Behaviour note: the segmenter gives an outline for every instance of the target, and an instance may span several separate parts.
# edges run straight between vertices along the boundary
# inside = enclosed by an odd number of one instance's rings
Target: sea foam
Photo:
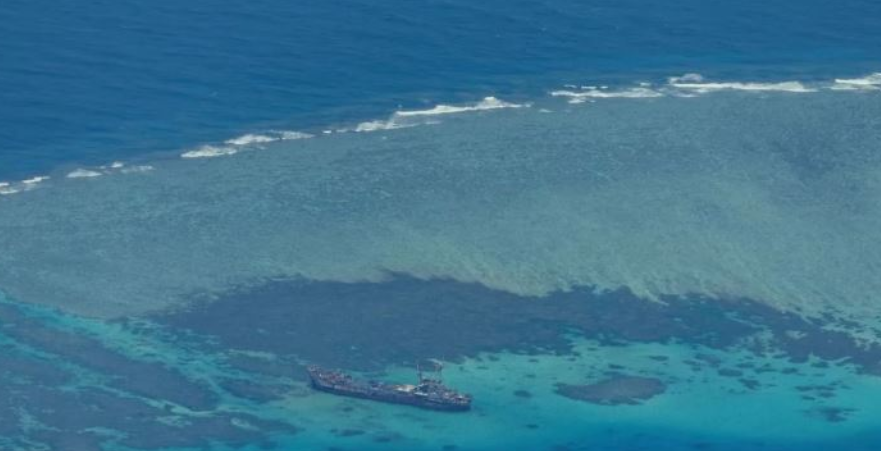
[[[105,174],[101,172],[81,168],[75,170],[71,172],[66,175],[67,178],[90,178],[99,177]]]
[[[834,90],[867,90],[871,91],[876,90],[881,90],[881,73],[875,73],[865,77],[850,79],[835,79],[834,83],[830,88]]]
[[[65,178],[72,179],[84,179],[100,177],[105,175],[141,173],[150,171],[155,168],[151,165],[142,165],[128,166],[122,162],[116,161],[111,163],[94,169],[82,168],[75,169],[67,174]]]
[[[123,174],[143,173],[151,171],[155,169],[153,165],[136,165],[128,167],[121,168],[119,172]]]
[[[244,146],[254,144],[266,143],[276,141],[277,139],[273,137],[267,135],[253,134],[247,134],[236,138],[230,139],[224,142],[227,144],[239,146]]]
[[[204,145],[196,149],[185,152],[180,157],[187,159],[204,158],[208,158],[233,155],[239,152],[238,148],[230,146],[220,146]]]
[[[223,145],[215,145],[207,144],[196,149],[187,151],[180,155],[183,158],[189,159],[198,158],[209,158],[233,155],[245,150],[250,150],[260,148],[260,146],[280,141],[284,141],[313,138],[313,134],[295,131],[277,131],[273,130],[265,133],[250,133],[224,141]]]
[[[655,98],[665,96],[661,92],[642,86],[628,89],[618,90],[608,90],[589,86],[580,91],[568,90],[562,90],[552,91],[551,95],[555,97],[564,97],[569,98],[569,102],[574,104],[586,102],[591,99],[608,98]]]
[[[388,119],[367,121],[359,123],[352,129],[341,129],[340,132],[352,131],[357,132],[371,132],[400,129],[423,125],[438,124],[436,116],[503,109],[507,109],[528,107],[528,104],[520,104],[503,101],[491,95],[472,105],[447,105],[441,104],[425,110],[399,110],[392,114]]]
[[[668,81],[669,85],[678,89],[691,90],[701,93],[724,90],[757,91],[769,91],[799,93],[805,93],[816,92],[816,89],[808,87],[801,82],[797,81],[772,82],[768,83],[750,82],[707,82],[702,75],[694,73],[690,73],[682,76],[670,77]]]
[[[652,98],[668,96],[681,97],[695,97],[722,91],[802,93],[814,93],[822,91],[881,91],[881,73],[874,73],[864,77],[848,79],[835,79],[831,81],[821,81],[808,83],[800,81],[764,82],[723,81],[709,81],[699,73],[689,73],[681,76],[668,77],[666,85],[655,88],[649,83],[641,82],[635,87],[612,89],[605,85],[599,86],[590,85],[582,86],[566,84],[563,89],[551,91],[550,96],[568,98],[568,103],[577,104],[599,99],[618,98]]]
[[[521,108],[526,105],[507,102],[492,96],[487,96],[479,102],[473,105],[466,106],[438,105],[430,109],[422,110],[399,111],[395,113],[397,117],[431,116],[490,110],[512,108]]]
[[[36,188],[45,181],[50,179],[52,177],[43,175],[44,176],[37,176],[16,182],[0,182],[0,195],[10,195],[32,190]]]
[[[27,185],[31,185],[32,186],[38,184],[51,178],[50,176],[37,176],[32,178],[24,180],[20,183]]]
[[[417,125],[419,125],[414,123],[410,124],[401,123],[395,120],[394,116],[387,120],[379,120],[367,121],[359,123],[352,131],[361,133],[366,132],[370,132],[386,130],[391,130],[410,127]],[[349,131],[344,129],[343,128],[342,132]]]

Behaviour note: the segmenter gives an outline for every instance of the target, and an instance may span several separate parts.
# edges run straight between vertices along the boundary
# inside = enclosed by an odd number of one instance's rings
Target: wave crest
[[[461,113],[468,112],[511,108],[521,108],[526,105],[507,102],[492,96],[487,96],[479,102],[473,105],[467,106],[437,105],[431,109],[423,110],[401,111],[396,112],[394,116],[403,117],[430,116]]]
[[[99,177],[105,174],[101,172],[81,168],[73,171],[67,174],[66,178],[76,179],[74,178],[90,178]]]
[[[234,147],[225,147],[219,146],[205,145],[196,149],[185,152],[180,156],[185,159],[204,158],[208,158],[238,154],[238,149]]]
[[[243,150],[247,150],[259,148],[259,146],[276,142],[311,138],[315,135],[296,131],[271,131],[263,133],[250,133],[224,141],[224,145],[204,145],[196,149],[187,151],[180,155],[183,158],[189,159],[198,158],[208,158],[233,155],[238,153]]]
[[[801,82],[797,81],[771,82],[767,83],[753,82],[707,82],[702,75],[694,73],[690,73],[682,76],[668,78],[668,84],[673,87],[680,89],[704,93],[715,91],[726,90],[755,91],[770,91],[800,93],[805,93],[816,92],[817,89],[808,87]]]
[[[38,187],[43,182],[50,179],[50,176],[36,176],[29,179],[22,180],[18,182],[0,182],[0,195],[4,196],[32,190]]]
[[[439,104],[429,109],[421,110],[405,110],[397,111],[385,120],[376,120],[361,122],[353,129],[343,129],[339,132],[353,131],[358,132],[369,132],[391,130],[406,128],[422,125],[436,124],[437,120],[432,118],[436,116],[503,109],[512,109],[528,107],[528,104],[520,104],[503,101],[491,95],[472,105],[459,106]]]
[[[569,102],[574,104],[583,103],[591,99],[604,98],[652,98],[663,97],[664,93],[642,86],[630,89],[618,90],[609,90],[590,86],[586,87],[584,91],[560,90],[551,92],[551,96],[556,97],[565,97],[569,98]]]
[[[862,78],[846,79],[836,79],[831,89],[836,90],[867,90],[871,91],[876,90],[881,90],[881,72],[877,73],[874,73]]]

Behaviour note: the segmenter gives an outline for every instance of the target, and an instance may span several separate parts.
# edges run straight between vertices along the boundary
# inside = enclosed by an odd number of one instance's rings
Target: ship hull
[[[439,402],[409,393],[400,391],[394,385],[378,385],[370,387],[358,386],[340,386],[327,383],[314,375],[310,374],[311,384],[314,389],[332,394],[393,404],[407,405],[430,410],[452,412],[462,412],[470,410],[470,403],[463,403]]]

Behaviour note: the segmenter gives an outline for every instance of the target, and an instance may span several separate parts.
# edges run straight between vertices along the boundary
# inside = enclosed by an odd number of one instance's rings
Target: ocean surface
[[[0,10],[0,396],[0,450],[277,450],[751,451],[878,450],[881,446],[881,310],[881,3],[865,1],[683,1],[667,4],[631,1],[328,1],[303,4],[273,0],[249,2],[90,0],[71,3],[10,0]],[[443,360],[448,384],[474,396],[474,411],[452,415],[332,396],[309,389],[304,368],[312,363],[387,381],[412,382],[417,361]]]

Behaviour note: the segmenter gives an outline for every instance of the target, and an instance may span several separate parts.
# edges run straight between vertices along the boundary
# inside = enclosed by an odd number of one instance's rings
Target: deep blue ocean
[[[876,1],[398,0],[252,1],[6,0],[0,8],[0,451],[497,451],[876,451],[881,449],[881,278],[881,3]],[[473,411],[453,415],[318,393],[308,385],[306,365],[343,369],[359,378],[412,383],[417,362],[445,362],[445,382],[474,396]]]
[[[663,3],[632,0],[381,1],[337,0],[314,2],[267,0],[252,2],[191,0],[150,2],[89,0],[62,3],[37,0],[9,0],[0,11],[0,179],[35,175],[68,163],[99,164],[231,138],[251,131],[276,128],[306,129],[386,114],[400,106],[411,107],[470,100],[490,95],[523,100],[569,83],[607,83],[654,79],[695,71],[714,78],[759,80],[859,75],[876,70],[881,54],[881,4],[867,0],[826,1],[690,0]]]

